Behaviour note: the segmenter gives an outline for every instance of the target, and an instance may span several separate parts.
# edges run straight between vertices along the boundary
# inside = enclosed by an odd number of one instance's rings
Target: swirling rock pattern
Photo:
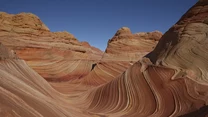
[[[162,35],[162,33],[157,31],[148,33],[144,33],[144,32],[140,33],[132,34],[129,28],[125,27],[123,27],[117,31],[113,38],[109,40],[108,45],[108,46],[102,57],[98,62],[93,64],[91,69],[87,68],[92,71],[91,72],[87,72],[81,71],[84,73],[80,73],[78,74],[88,73],[87,75],[83,75],[83,77],[79,77],[78,79],[70,74],[75,80],[67,82],[58,83],[54,82],[50,84],[59,91],[63,93],[71,93],[73,92],[72,87],[76,90],[80,88],[73,84],[76,84],[81,83],[82,85],[95,86],[99,86],[99,85],[107,83],[117,77],[135,62],[137,61],[153,49],[156,45],[159,39]],[[64,78],[71,78],[68,76]],[[64,80],[58,79],[62,82]],[[66,90],[66,89],[70,89],[71,90]],[[77,73],[79,72],[74,72]]]
[[[1,45],[0,46],[0,52],[5,54],[4,55],[0,55],[1,58],[4,57],[4,59],[0,61],[0,100],[1,98],[0,105],[0,115],[3,117],[43,117],[73,117],[77,116],[84,117],[81,115],[72,114],[76,111],[75,110],[71,110],[66,106],[70,104],[62,100],[66,97],[56,91],[39,75],[29,67],[27,65],[23,60],[16,58],[14,58],[13,54],[7,49]],[[9,56],[5,56],[6,55],[10,55]],[[77,113],[79,113],[78,110]]]
[[[134,38],[131,39],[121,36],[126,33],[124,29],[122,33],[122,28],[118,31],[113,38],[111,44],[109,41],[109,46],[106,50],[107,51],[104,55],[103,52],[96,48],[91,46],[86,42],[80,42],[71,34],[65,31],[61,32],[51,32],[43,23],[38,17],[33,14],[29,13],[21,13],[16,15],[0,12],[0,41],[5,45],[16,52],[17,55],[22,59],[26,61],[28,65],[36,71],[43,77],[49,81],[57,82],[62,81],[67,81],[76,79],[80,79],[83,77],[96,76],[95,72],[99,74],[98,76],[102,82],[92,83],[90,84],[102,84],[104,78],[106,83],[106,79],[110,79],[114,78],[121,73],[126,69],[134,62],[138,60],[148,52],[152,51],[154,46],[156,45],[157,41],[152,41],[159,39],[158,34],[161,36],[161,33],[152,33],[147,35],[146,33],[139,36],[136,33],[134,37],[132,33],[128,34]],[[120,51],[119,56],[117,56],[117,53],[106,54],[113,50],[118,51],[118,46],[123,46],[125,51]],[[113,68],[109,69],[110,67],[106,65],[106,61],[111,61],[114,65],[107,64]],[[120,37],[122,41],[113,41]],[[92,67],[95,63],[97,65],[95,69],[92,69]],[[87,79],[92,79],[87,77],[85,81],[88,85],[89,83]],[[140,44],[140,47],[136,47],[135,43],[136,44]],[[118,68],[121,63],[122,68]],[[118,60],[114,59],[116,58],[121,58]],[[108,72],[107,74],[100,72]],[[98,69],[103,68],[103,71]],[[112,62],[114,61],[120,61],[118,62]],[[110,73],[110,76],[106,75]],[[91,74],[91,69],[93,71]],[[131,49],[127,49],[128,48],[133,48]],[[129,31],[131,30],[127,28]],[[130,47],[134,45],[134,47]]]
[[[199,116],[203,117],[208,116],[208,93],[207,70],[207,37],[208,29],[207,25],[208,11],[208,0],[200,0],[169,30],[164,34],[153,51],[129,67],[126,71],[119,75],[118,71],[124,70],[128,63],[110,63],[116,61],[102,61],[98,64],[93,63],[94,67],[92,68],[90,73],[84,76],[85,78],[80,79],[78,78],[65,84],[68,89],[61,86],[56,83],[50,85],[38,74],[29,67],[27,65],[24,60],[18,59],[15,54],[1,44],[0,45],[0,103],[0,115],[4,116],[25,117],[32,116],[37,117],[123,117],[152,117]],[[108,73],[107,68],[117,68]],[[60,89],[58,91],[54,90],[55,85]],[[106,53],[113,53],[113,51],[106,51]],[[64,95],[61,90],[66,90]]]
[[[80,42],[71,34],[65,31],[61,32],[51,32],[42,22],[38,17],[32,14],[28,13],[22,13],[15,15],[2,12],[0,14],[0,40],[3,44],[16,52],[18,56],[26,61],[28,65],[40,74],[40,75],[49,80],[53,80],[62,79],[65,77],[73,77],[77,76],[81,72],[86,72],[81,75],[87,74],[91,70],[77,69],[75,68],[77,67],[81,68],[90,66],[102,57],[103,52],[95,47],[91,47],[87,42]],[[72,68],[68,66],[70,66],[75,66]],[[74,68],[77,71],[73,71]],[[85,62],[88,60],[90,62]]]
[[[87,109],[93,114],[107,115],[114,117],[119,117],[123,116],[134,117],[139,116],[137,117],[156,116],[160,117],[175,116],[179,116],[198,109],[206,104],[207,104],[208,95],[207,88],[208,90],[208,85],[202,85],[186,77],[186,78],[177,77],[177,79],[171,79],[175,72],[175,70],[164,67],[160,67],[152,65],[148,67],[145,71],[141,72],[142,67],[144,64],[137,62],[124,73],[119,77],[113,80],[107,84],[97,88],[93,89],[83,96],[82,97],[83,101],[83,105],[88,105],[86,109]]]
[[[208,65],[207,61],[208,55],[207,50],[207,46],[208,40],[207,42],[208,35],[207,37],[208,27],[207,21],[208,19],[208,9],[207,0],[201,0],[195,5],[171,28],[164,35],[156,47],[154,51],[153,51],[146,56],[151,59],[152,62],[158,65],[162,65],[171,68],[176,69],[177,73],[175,76],[181,76],[188,77],[193,80],[202,84],[207,83],[208,81],[207,67]]]
[[[206,0],[200,0],[197,4],[192,7],[170,30],[165,33],[154,50],[144,58],[129,68],[120,76],[106,84],[91,90],[80,96],[80,103],[82,100],[83,105],[87,105],[85,109],[86,109],[92,114],[99,116],[126,117],[144,117],[151,116],[156,117],[179,116],[191,116],[196,112],[195,116],[206,116],[208,111],[206,105],[208,105],[208,101],[207,62],[208,57],[207,54],[207,35],[208,1]],[[197,111],[199,108],[207,110]]]
[[[100,61],[96,63],[94,69],[87,76],[83,77],[82,83],[90,85],[98,85],[106,83],[110,81],[123,72],[135,62],[137,61],[144,56],[144,55],[153,50],[154,46],[156,46],[157,43],[159,39],[162,35],[162,33],[157,31],[149,33],[140,33],[132,34],[129,28],[125,27],[121,27],[116,33],[113,37],[113,38],[108,41],[108,45]]]

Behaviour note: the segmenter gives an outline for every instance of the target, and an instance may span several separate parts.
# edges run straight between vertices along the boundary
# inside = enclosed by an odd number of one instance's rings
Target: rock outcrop
[[[0,60],[0,115],[5,116],[9,116],[34,117],[38,116],[43,117],[101,117],[145,117],[150,116],[155,117],[196,116],[203,117],[207,116],[208,97],[207,66],[208,57],[207,50],[207,39],[208,27],[207,23],[208,13],[208,0],[200,0],[171,28],[163,35],[155,49],[150,53],[136,62],[121,74],[116,77],[115,75],[119,68],[122,68],[121,72],[124,67],[119,67],[119,62],[115,68],[115,61],[105,60],[107,61],[101,61],[91,66],[91,72],[81,79],[81,82],[77,82],[78,78],[70,82],[58,83],[51,83],[51,85],[47,82],[27,65],[23,60],[17,58],[15,54],[0,44],[0,58],[5,58]],[[127,28],[123,28],[115,35],[121,35],[128,37],[134,37],[129,34],[130,30]],[[108,72],[102,71],[108,67],[112,69],[117,68],[112,72]],[[85,42],[81,44],[86,47],[90,46]],[[147,37],[146,34],[138,34]],[[120,64],[122,66],[127,66],[124,64]],[[113,51],[105,51],[111,53]],[[115,78],[110,78],[111,75]],[[55,87],[58,91],[54,90]],[[102,72],[102,75],[98,74]],[[110,80],[107,82],[104,80]],[[59,93],[63,92],[67,94]],[[154,40],[158,39],[150,39]]]
[[[140,33],[132,34],[129,28],[125,27],[121,27],[116,33],[113,37],[113,38],[108,41],[108,45],[100,61],[96,63],[94,68],[89,74],[84,77],[83,78],[82,82],[83,84],[92,85],[100,85],[106,83],[110,81],[121,74],[123,72],[135,62],[142,58],[142,57],[148,53],[153,50],[162,34],[162,33],[158,31],[147,33]]]
[[[152,50],[156,44],[158,39],[161,35],[161,33],[157,32],[140,35],[141,34],[132,34],[129,28],[121,28],[109,42],[108,47],[106,50],[105,54],[97,48],[91,46],[86,42],[80,42],[71,34],[65,31],[63,32],[50,32],[50,31],[37,16],[29,13],[22,13],[15,15],[2,12],[0,14],[0,41],[5,45],[16,52],[17,55],[22,59],[26,61],[28,65],[36,71],[43,77],[49,81],[66,81],[85,78],[84,82],[87,84],[96,84],[105,83],[114,78],[118,75],[124,71],[133,63],[138,60],[144,55]],[[95,76],[100,77],[93,83],[89,83],[87,80],[93,78],[90,76]],[[96,64],[95,69],[92,69],[92,66]],[[124,47],[122,51],[119,50],[120,47]],[[129,40],[128,36],[132,36]],[[120,41],[116,41],[118,37]],[[108,73],[109,75],[105,74]]]
[[[138,33],[134,34],[131,33],[130,29],[126,27],[121,27],[116,33],[113,38],[108,41],[108,45],[105,51],[103,58],[105,60],[130,61],[134,62],[139,60],[139,59],[148,53],[153,50],[156,45],[158,41],[162,36],[162,33],[158,31],[150,32],[145,33],[145,32]]]
[[[71,104],[66,101],[66,99],[64,102],[65,95],[61,94],[55,90],[38,74],[28,66],[24,60],[19,59],[15,59],[12,57],[15,57],[12,52],[12,51],[6,48],[1,44],[0,45],[0,58],[5,58],[0,60],[0,111],[0,116],[3,117],[77,117],[75,116],[83,117],[83,114],[79,114],[81,113],[73,107],[66,107]]]
[[[85,109],[87,110],[92,114],[99,116],[122,117],[120,116],[137,117],[143,116],[141,117],[153,116],[157,117],[178,116],[192,116],[203,117],[208,116],[208,111],[207,107],[208,103],[208,86],[207,65],[208,56],[207,49],[208,35],[207,37],[208,29],[207,21],[208,15],[208,0],[200,0],[197,4],[192,7],[177,23],[164,34],[154,50],[128,69],[120,76],[106,84],[91,90],[81,96],[81,97],[85,97],[80,105],[87,105]],[[129,34],[129,29],[124,34],[125,36]]]
[[[0,42],[11,49],[15,51],[18,56],[19,57],[27,62],[28,65],[36,71],[42,76],[50,81],[58,79],[71,79],[71,77],[76,78],[80,77],[89,73],[92,65],[102,57],[103,52],[100,50],[85,43],[79,41],[71,34],[65,31],[63,32],[50,32],[50,31],[37,16],[29,13],[22,13],[15,15],[2,12],[0,14]],[[79,67],[79,69],[76,68]]]
[[[199,2],[190,9],[188,11],[178,22],[165,33],[156,47],[151,53],[146,56],[151,59],[151,61],[157,65],[162,65],[176,70],[177,72],[173,78],[173,79],[178,76],[187,77],[193,80],[202,84],[207,83],[208,81],[208,76],[207,72],[208,72],[207,66],[208,66],[207,60],[208,60],[207,56],[208,56],[207,48],[208,40],[207,42],[208,24],[207,22],[208,18],[208,1],[206,0],[200,0]]]

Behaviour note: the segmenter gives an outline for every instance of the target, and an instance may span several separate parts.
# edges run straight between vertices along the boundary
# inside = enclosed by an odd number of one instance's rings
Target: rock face
[[[73,117],[78,116],[78,115],[71,113],[76,111],[71,108],[71,112],[69,108],[64,106],[71,105],[65,101],[61,101],[65,96],[56,91],[49,85],[47,81],[46,81],[26,64],[23,60],[15,58],[12,52],[1,44],[0,45],[0,58],[5,58],[0,60],[0,107],[1,111],[0,112],[0,116],[5,117]],[[77,110],[76,113],[80,113]],[[82,117],[81,114],[80,117]]]
[[[141,58],[146,54],[153,50],[153,49],[156,45],[159,39],[162,35],[162,33],[157,31],[149,33],[140,33],[132,34],[129,28],[125,27],[121,27],[116,33],[113,37],[113,38],[109,40],[108,45],[100,61],[96,63],[94,68],[89,74],[84,77],[83,78],[82,83],[86,85],[100,85],[106,83],[110,81],[119,75],[123,72],[135,62],[139,60]]]
[[[125,64],[121,64],[118,60],[117,66],[115,68],[115,61],[110,61],[110,59],[104,61],[104,57],[98,62],[92,66],[92,71],[83,77],[80,83],[78,78],[70,82],[58,83],[51,83],[51,85],[47,82],[27,65],[23,60],[17,58],[14,53],[0,44],[0,101],[0,115],[5,116],[38,117],[36,116],[45,117],[117,117],[146,117],[150,116],[155,117],[196,116],[203,117],[208,116],[208,102],[207,61],[208,57],[207,52],[207,39],[208,27],[207,23],[208,13],[208,0],[200,0],[197,4],[192,7],[177,23],[164,34],[155,49],[144,57],[139,60],[118,76],[114,75],[118,73],[119,68],[124,69]],[[130,30],[127,28],[122,28],[115,36],[121,35],[128,37],[134,37],[129,34]],[[85,42],[81,44],[85,47],[89,47],[90,46]],[[115,69],[111,72],[107,72],[106,68]],[[140,36],[149,37],[144,34],[139,33]],[[106,54],[115,52],[106,50]],[[61,92],[67,93],[63,95]],[[58,91],[54,90],[55,87]]]
[[[81,96],[82,97],[87,97],[83,99],[83,105],[87,105],[86,109],[96,116],[105,116],[118,117],[125,116],[129,117],[152,116],[158,117],[177,116],[199,116],[203,117],[208,116],[208,111],[207,107],[208,103],[208,98],[207,65],[208,55],[207,51],[208,27],[207,23],[208,13],[208,0],[200,0],[197,4],[192,7],[178,22],[163,35],[156,48],[152,52],[129,68],[120,76],[106,84],[96,88]],[[125,28],[120,31],[124,33],[125,36],[129,34],[129,30]]]
[[[10,50],[0,43],[0,60],[11,59],[16,59],[19,57],[17,57],[15,52],[12,50]]]
[[[83,78],[82,83],[86,85],[92,85],[97,86],[106,83],[110,81],[121,74],[123,72],[135,62],[154,49],[159,39],[162,35],[162,33],[158,31],[147,33],[140,33],[132,34],[129,28],[125,27],[122,27],[117,31],[113,37],[113,38],[108,41],[108,45],[100,61],[95,64],[94,68],[89,74],[84,77]]]
[[[90,70],[93,63],[94,63],[102,57],[103,52],[96,48],[91,46],[87,43],[80,42],[71,34],[65,31],[63,32],[51,32],[41,21],[38,17],[32,14],[28,13],[22,13],[15,15],[5,13],[1,11],[0,16],[0,40],[3,44],[16,52],[18,56],[26,61],[28,65],[40,74],[40,75],[49,80],[64,79],[66,78],[71,79],[71,77],[77,78],[87,74]],[[88,66],[90,68],[84,68]],[[79,69],[75,68],[79,67]],[[82,74],[79,73],[82,72]]]
[[[151,61],[157,65],[162,65],[171,68],[176,69],[177,73],[175,76],[180,76],[187,77],[193,80],[202,84],[206,82],[207,84],[208,80],[208,68],[207,70],[208,63],[206,62],[208,58],[207,48],[208,40],[207,42],[208,35],[207,37],[208,27],[208,4],[207,6],[208,1],[206,0],[201,0],[194,6],[184,15],[182,17],[176,24],[167,31],[161,39],[154,51],[153,51],[149,54],[147,56]]]
[[[145,55],[151,51],[153,50],[162,34],[161,32],[157,31],[146,33],[143,32],[141,33],[132,34],[129,28],[125,27],[120,28],[113,37],[113,38],[109,40],[107,49],[106,50],[102,56],[102,57],[98,62],[93,64],[90,72],[86,75],[84,75],[78,79],[77,79],[71,83],[64,82],[60,83],[58,83],[54,82],[50,84],[57,90],[64,93],[72,93],[74,85],[72,86],[71,84],[81,83],[82,85],[93,86],[98,86],[109,82],[117,77],[122,73],[134,63],[140,59]],[[86,42],[83,42],[84,45],[87,46]],[[77,89],[76,85],[74,89]],[[64,90],[66,89],[71,89],[69,90]],[[58,79],[62,81],[64,80]],[[90,67],[86,68],[89,69]]]
[[[108,41],[108,45],[104,55],[103,58],[103,59],[108,60],[133,61],[137,61],[139,60],[137,59],[142,57],[154,49],[159,39],[161,38],[162,34],[162,33],[158,31],[150,32],[145,33],[145,32],[138,33],[134,34],[131,33],[130,29],[126,27],[121,27],[116,33],[113,38]]]
[[[153,33],[145,35],[131,34],[130,29],[124,27],[120,29],[110,41],[105,53],[96,48],[91,46],[86,42],[80,42],[71,34],[65,31],[63,32],[50,32],[50,31],[37,16],[29,13],[21,13],[16,15],[0,12],[0,41],[5,45],[16,52],[19,57],[27,62],[28,65],[36,71],[43,77],[49,81],[67,81],[77,79],[81,79],[86,76],[84,83],[89,84],[87,78],[91,79],[91,76],[95,76],[100,77],[92,84],[98,84],[107,82],[111,79],[114,78],[125,70],[134,62],[140,59],[144,55],[148,52],[150,52],[156,44],[156,40],[162,35],[159,33],[153,35]],[[123,52],[119,51],[119,46],[126,46],[123,48]],[[126,38],[130,35],[133,38]],[[116,38],[121,38],[118,42]],[[95,69],[92,69],[93,65],[95,65]],[[109,74],[106,77],[106,72]],[[130,30],[127,33],[126,30]],[[114,61],[120,61],[118,62],[112,62]],[[103,80],[98,80],[101,78]],[[96,75],[94,74],[96,71]],[[110,62],[111,64],[107,63]]]

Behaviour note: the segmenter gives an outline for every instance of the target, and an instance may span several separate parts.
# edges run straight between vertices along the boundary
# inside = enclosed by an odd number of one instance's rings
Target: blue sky
[[[156,30],[163,32],[167,31],[172,25],[176,23],[179,19],[191,6],[195,4],[199,0],[1,0],[0,7],[0,11],[11,13],[30,12],[38,16],[49,28],[52,32],[57,31],[67,31],[73,34],[78,40],[83,41],[87,41],[93,46],[100,48],[101,50],[105,50],[107,45],[107,41],[115,34],[118,29],[124,26],[129,27],[133,33],[140,32],[150,32]]]

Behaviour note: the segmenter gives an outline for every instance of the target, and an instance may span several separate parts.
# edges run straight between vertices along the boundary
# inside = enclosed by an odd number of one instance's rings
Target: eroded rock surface
[[[192,7],[177,23],[164,34],[155,49],[150,53],[136,62],[120,75],[116,77],[112,74],[117,74],[119,68],[124,68],[125,64],[120,64],[118,61],[116,69],[112,72],[105,72],[104,69],[109,68],[115,68],[114,61],[109,61],[110,59],[97,63],[90,67],[90,73],[83,78],[80,82],[76,82],[78,79],[65,83],[55,83],[50,85],[39,75],[34,71],[21,59],[16,59],[11,51],[0,45],[0,58],[5,58],[0,60],[0,110],[1,108],[0,115],[13,117],[17,116],[26,117],[30,116],[51,117],[136,117],[146,117],[150,116],[155,117],[161,117],[192,116],[197,116],[202,117],[207,116],[208,95],[207,68],[207,61],[208,57],[207,52],[207,38],[208,29],[206,21],[208,16],[208,0],[200,0],[197,4]],[[126,36],[131,31],[124,27],[121,32]],[[89,45],[83,42],[84,46],[89,46]],[[58,89],[58,91],[54,90],[54,86]],[[108,82],[104,81],[109,78],[110,78]],[[113,51],[105,51],[111,53]],[[102,76],[98,74],[102,72]],[[67,94],[59,93],[63,92]],[[130,35],[126,37],[131,37]]]
[[[178,73],[174,75],[179,76],[188,77],[193,80],[202,84],[207,83],[208,81],[208,73],[207,75],[208,70],[207,68],[208,64],[207,59],[208,61],[208,53],[207,48],[208,40],[207,32],[208,34],[208,26],[207,22],[208,16],[208,5],[207,0],[201,0],[195,5],[190,9],[188,11],[178,22],[165,33],[156,47],[151,53],[146,56],[151,59],[151,61],[157,65],[162,65],[171,68],[175,69]]]
[[[65,31],[61,32],[50,32],[49,28],[47,28],[39,18],[33,14],[29,13],[22,13],[15,15],[2,12],[1,11],[0,16],[1,25],[0,23],[0,41],[5,45],[16,52],[17,55],[22,59],[26,61],[28,65],[36,71],[43,77],[49,81],[58,82],[63,81],[65,82],[71,80],[80,79],[84,78],[85,84],[95,84],[97,85],[108,82],[123,72],[131,65],[153,49],[157,42],[157,41],[162,34],[158,32],[136,34],[132,34],[129,29],[125,27],[120,29],[115,35],[109,42],[109,46],[106,50],[105,54],[97,48],[91,46],[86,42],[80,42],[71,34]],[[89,83],[88,80],[93,78],[90,76],[96,76],[94,83]],[[94,64],[96,64],[95,69],[91,69]],[[128,39],[128,35],[132,36],[132,38]],[[122,47],[124,49],[121,51],[118,49]],[[127,34],[126,29],[130,31]],[[118,37],[120,41],[116,41]],[[127,38],[125,35],[126,32]]]
[[[108,41],[108,45],[105,51],[105,53],[103,57],[103,59],[107,60],[111,60],[130,61],[134,62],[140,60],[137,58],[140,58],[147,54],[148,53],[153,50],[158,42],[158,40],[162,37],[162,33],[158,31],[150,32],[143,32],[132,34],[129,28],[127,27],[121,27],[116,33],[113,38]]]
[[[90,72],[91,65],[93,64],[102,57],[103,52],[96,48],[91,46],[86,42],[80,42],[71,34],[65,31],[61,32],[50,32],[50,31],[37,16],[29,13],[22,13],[15,15],[2,12],[0,14],[0,42],[11,49],[15,51],[18,56],[26,61],[28,65],[36,71],[42,76],[47,79],[51,81],[59,79],[63,79],[68,80],[64,78],[72,79],[71,77],[77,78],[87,74]]]
[[[156,48],[152,52],[128,69],[120,76],[108,83],[90,91],[82,96],[81,100],[83,100],[83,105],[87,105],[86,109],[88,109],[93,115],[116,117],[126,116],[131,117],[144,117],[151,116],[155,117],[180,116],[196,116],[203,117],[208,116],[207,109],[208,101],[207,62],[208,58],[207,53],[207,38],[208,29],[207,31],[208,5],[208,0],[200,0],[197,4],[192,7],[178,22],[163,35]],[[129,34],[129,30],[126,30],[125,36]]]

